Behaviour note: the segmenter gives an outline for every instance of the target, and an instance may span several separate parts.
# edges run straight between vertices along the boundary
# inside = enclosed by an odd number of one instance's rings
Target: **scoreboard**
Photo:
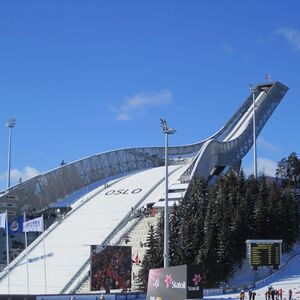
[[[280,265],[281,247],[281,243],[279,242],[271,243],[265,242],[251,242],[250,245],[250,265],[254,267],[268,266],[272,266],[277,267]]]

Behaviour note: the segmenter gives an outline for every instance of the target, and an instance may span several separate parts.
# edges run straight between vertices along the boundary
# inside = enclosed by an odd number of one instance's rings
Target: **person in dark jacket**
[[[292,290],[290,288],[289,293],[289,300],[292,300]]]
[[[250,289],[248,295],[249,293],[249,300],[252,300],[252,289]]]

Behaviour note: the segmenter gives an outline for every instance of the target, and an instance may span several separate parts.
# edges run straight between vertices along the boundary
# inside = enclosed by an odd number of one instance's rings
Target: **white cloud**
[[[223,45],[222,43],[221,48],[226,54],[231,55],[235,54],[237,52],[236,49],[233,48],[230,44],[226,43],[224,44]]]
[[[24,181],[40,174],[40,171],[32,167],[28,166],[27,166],[22,170],[16,169],[12,169],[10,175],[11,173],[11,185],[14,185],[19,182],[20,178]],[[0,175],[0,181],[5,182],[3,181],[7,181],[7,171],[1,174]]]
[[[269,159],[260,157],[259,159],[258,157],[258,172],[261,173],[262,173],[268,176],[275,176],[276,171],[277,167],[277,162],[274,161]]]
[[[263,149],[270,152],[278,152],[279,150],[278,148],[269,141],[262,136],[259,136],[257,141],[259,148]]]
[[[123,112],[119,112],[118,114],[117,112],[116,120],[121,121],[126,121],[130,120],[130,118],[129,114]]]
[[[277,167],[277,162],[274,161],[267,158],[259,157],[258,156],[257,163],[257,170],[258,174],[263,174],[267,176],[275,176],[276,171]],[[244,170],[244,172],[247,174],[245,175],[249,175],[253,174],[253,164],[246,166]]]
[[[283,27],[276,31],[276,33],[283,36],[291,45],[295,47],[299,50],[300,50],[300,31],[297,30],[293,28],[289,27]]]
[[[116,113],[116,120],[121,121],[127,121],[131,119],[136,116],[143,114],[145,110],[152,107],[156,107],[167,106],[172,102],[172,93],[168,90],[163,90],[159,92],[142,92],[132,96],[133,97],[126,97],[124,103],[119,107],[113,106],[109,108]]]

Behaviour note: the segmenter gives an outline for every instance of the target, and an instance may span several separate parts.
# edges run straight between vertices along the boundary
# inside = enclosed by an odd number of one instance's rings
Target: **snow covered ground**
[[[235,272],[233,277],[228,280],[228,286],[231,287],[244,286],[253,284],[254,282],[262,279],[268,277],[266,276],[270,275],[270,271],[271,270],[267,269],[260,270],[258,274],[255,274],[250,265],[248,260],[246,258],[243,263],[242,267]],[[281,258],[281,263],[283,267],[293,256],[294,256],[299,253],[300,253],[300,242],[298,242],[293,248],[290,252],[283,254]],[[271,272],[274,273],[275,271]]]
[[[24,294],[28,289],[31,294],[50,293],[60,293],[74,275],[90,257],[90,245],[98,245],[105,241],[111,232],[117,227],[120,222],[130,216],[133,210],[149,203],[154,203],[164,196],[164,187],[165,167],[159,167],[138,172],[133,175],[116,180],[91,192],[93,196],[85,202],[85,196],[77,201],[78,207],[70,212],[53,230],[45,231],[45,248],[42,239],[37,239],[34,247],[30,247],[28,255],[28,264],[25,255],[20,255],[20,260],[10,267],[9,277],[5,270],[0,275],[0,294],[7,293],[9,289],[11,294]],[[174,184],[185,170],[187,166],[183,165],[169,166],[169,185]],[[77,204],[73,203],[74,209]]]
[[[265,278],[261,280],[256,283],[256,288],[251,289],[256,292],[256,296],[255,300],[265,300],[265,293],[270,285],[275,289],[283,289],[283,300],[288,300],[288,291],[291,289],[293,293],[292,299],[300,299],[300,254],[298,251],[298,254],[294,254],[294,256],[290,257],[286,264],[280,269],[276,272]],[[206,296],[205,299],[239,299],[239,292],[237,293],[227,294],[211,296]],[[235,281],[240,283],[238,276],[237,276]],[[245,299],[248,299],[248,294],[246,289],[246,295]],[[295,253],[298,248],[297,246],[294,251]]]

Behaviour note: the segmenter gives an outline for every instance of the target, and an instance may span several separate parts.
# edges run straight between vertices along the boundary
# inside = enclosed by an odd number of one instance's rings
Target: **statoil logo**
[[[157,289],[159,286],[159,278],[157,278],[154,283],[153,286],[153,287]]]
[[[165,280],[166,288],[183,289],[187,288],[186,287],[186,283],[185,281],[179,282],[173,280],[171,274],[167,274]]]
[[[188,286],[188,291],[198,291],[200,290],[200,286],[199,285],[202,279],[200,273],[198,274],[194,274],[194,278],[191,280],[194,282],[194,286]]]
[[[200,283],[202,279],[200,273],[199,274],[195,274],[193,279],[191,280],[193,281],[195,286],[198,286]]]

